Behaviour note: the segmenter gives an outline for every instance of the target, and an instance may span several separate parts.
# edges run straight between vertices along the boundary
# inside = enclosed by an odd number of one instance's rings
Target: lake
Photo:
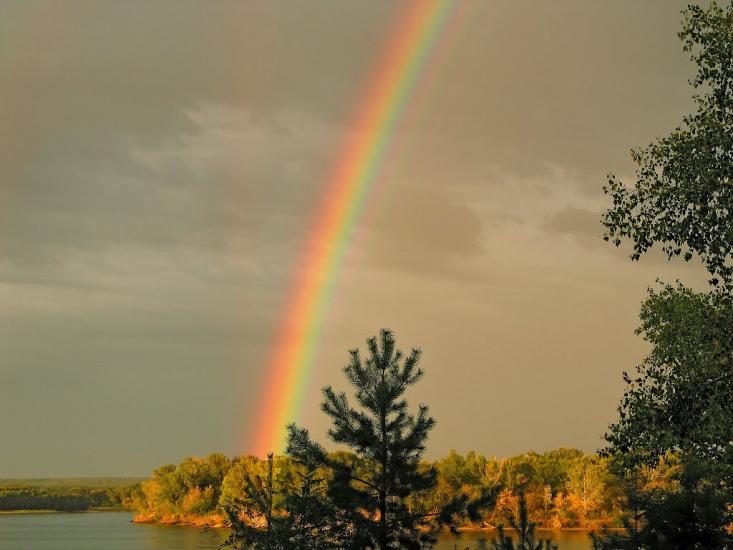
[[[90,512],[84,513],[15,514],[0,515],[0,550],[216,550],[226,532],[225,530],[207,530],[191,527],[130,524],[131,514],[124,512]],[[549,532],[562,550],[586,550],[591,547],[585,532]],[[464,534],[458,539],[446,535],[441,538],[437,546],[440,550],[475,548],[477,540],[492,533],[473,532]]]

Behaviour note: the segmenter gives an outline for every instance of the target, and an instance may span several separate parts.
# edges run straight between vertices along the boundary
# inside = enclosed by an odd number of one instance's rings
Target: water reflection
[[[207,530],[191,527],[130,524],[131,514],[119,512],[81,513],[0,515],[0,549],[5,550],[216,550],[227,533],[223,530]],[[439,540],[436,550],[461,550],[474,547],[481,538],[489,539],[493,535],[489,532],[467,532],[456,538],[446,535]],[[539,536],[551,536],[560,546],[560,550],[586,550],[591,547],[586,532],[544,532]]]

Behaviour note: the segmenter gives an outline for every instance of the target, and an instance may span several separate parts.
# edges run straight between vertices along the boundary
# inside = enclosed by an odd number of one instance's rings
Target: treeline
[[[139,485],[133,484],[122,486],[90,487],[82,487],[66,485],[55,486],[47,485],[35,487],[28,484],[32,482],[21,482],[16,485],[4,484],[0,487],[0,511],[37,510],[68,511],[84,511],[92,509],[131,509],[132,495],[139,493]]]
[[[530,519],[539,526],[551,528],[594,528],[620,525],[624,505],[620,480],[610,472],[607,460],[595,454],[586,454],[577,449],[561,448],[541,454],[533,452],[504,459],[499,459],[471,452],[464,456],[453,451],[446,457],[431,463],[424,463],[426,470],[431,464],[437,472],[437,481],[434,487],[411,496],[410,506],[422,510],[435,510],[461,495],[476,496],[490,491],[498,495],[493,505],[483,512],[480,522],[464,522],[463,527],[483,527],[507,524],[508,518],[519,514],[519,495],[524,492]],[[167,465],[155,470],[151,478],[143,482],[132,496],[131,504],[138,513],[136,521],[217,525],[225,523],[225,509],[236,506],[253,482],[266,476],[267,462],[252,456],[244,456],[231,459],[218,452],[203,458],[189,457],[177,465]],[[274,507],[279,508],[286,495],[294,490],[302,474],[300,465],[288,456],[275,456],[273,465]],[[357,457],[345,453],[333,453],[343,459],[357,462]],[[318,476],[325,480],[330,473],[322,471]]]
[[[136,477],[65,477],[61,478],[0,478],[0,489],[13,488],[91,488],[95,489],[106,488],[117,488],[130,487],[145,480],[144,478]]]

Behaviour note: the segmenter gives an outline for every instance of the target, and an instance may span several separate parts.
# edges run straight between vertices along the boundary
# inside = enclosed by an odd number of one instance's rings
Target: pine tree
[[[325,495],[324,471],[311,462],[300,462],[289,466],[295,468],[293,483],[275,482],[273,472],[273,454],[267,456],[267,469],[265,475],[256,475],[246,478],[243,499],[225,507],[232,531],[223,545],[238,549],[257,550],[322,550],[343,548],[344,532],[341,522],[334,521],[335,515]],[[275,497],[279,500],[276,506]]]
[[[353,389],[357,407],[352,406],[345,393],[337,393],[329,386],[323,389],[322,409],[333,421],[329,436],[332,441],[350,447],[354,456],[329,454],[318,444],[311,440],[307,431],[294,425],[289,426],[288,453],[298,459],[316,462],[332,470],[328,493],[335,514],[332,519],[348,526],[349,546],[355,548],[418,548],[434,541],[430,530],[439,524],[450,524],[457,513],[469,513],[473,518],[482,502],[468,502],[465,497],[459,497],[442,510],[418,510],[411,506],[409,497],[433,487],[436,482],[436,469],[421,463],[427,437],[435,422],[425,405],[420,405],[415,415],[410,413],[404,395],[407,388],[422,379],[423,372],[418,366],[422,351],[414,347],[406,357],[396,346],[392,331],[382,329],[379,336],[367,339],[368,357],[364,361],[358,349],[350,350],[350,360],[343,370]]]
[[[273,453],[267,455],[267,470],[265,478],[259,475],[246,478],[243,497],[241,501],[225,508],[232,530],[224,545],[236,548],[248,548],[272,550],[276,548],[274,529],[273,503],[275,492],[273,482]],[[260,518],[264,521],[264,526],[258,525]]]
[[[300,462],[298,466],[297,481],[295,490],[284,494],[283,509],[284,513],[280,518],[278,535],[284,549],[295,548],[299,550],[343,548],[346,535],[343,522],[339,521],[326,494],[325,472],[313,462]]]

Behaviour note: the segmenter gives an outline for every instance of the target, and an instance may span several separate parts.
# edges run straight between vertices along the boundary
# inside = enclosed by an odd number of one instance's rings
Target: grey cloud
[[[389,193],[389,200],[380,206],[365,229],[369,232],[367,243],[366,262],[382,268],[400,270],[422,276],[458,277],[465,269],[465,261],[479,257],[484,251],[482,247],[482,222],[477,213],[469,206],[437,186],[425,185],[417,187],[394,182],[385,193]]]
[[[595,212],[580,208],[570,206],[554,213],[545,220],[543,228],[553,233],[572,235],[582,239],[600,239],[603,233],[603,228],[600,222],[601,216],[601,212]]]
[[[264,269],[288,269],[282,259],[293,253],[310,218],[309,212],[320,199],[319,190],[326,163],[320,151],[328,140],[328,131],[313,123],[289,130],[286,121],[279,126],[261,125],[242,110],[204,107],[190,113],[191,130],[168,139],[144,145],[136,141],[98,145],[99,154],[91,159],[80,150],[71,146],[63,156],[56,156],[26,170],[23,185],[5,188],[6,204],[19,214],[6,218],[3,269],[34,270],[32,277],[63,278],[63,263],[70,258],[87,258],[103,270],[103,253],[133,246],[170,255],[177,248],[196,250],[217,262],[240,258],[256,258]],[[67,137],[67,142],[84,139],[72,132]]]
[[[146,474],[153,467],[194,452],[245,450],[234,440],[253,415],[271,337],[283,310],[299,247],[326,192],[324,185],[349,133],[398,13],[394,2],[222,1],[99,2],[83,0],[26,2],[9,0],[0,5],[0,244],[0,428],[11,451],[0,456],[2,475]],[[426,389],[413,397],[435,405],[440,422],[433,453],[467,445],[499,454],[559,443],[553,430],[538,432],[528,418],[523,442],[487,423],[464,424],[470,404],[483,400],[499,379],[506,400],[520,394],[549,412],[545,422],[564,426],[564,443],[593,448],[617,397],[619,374],[644,352],[632,333],[644,285],[660,273],[657,265],[631,266],[619,252],[592,236],[605,200],[599,193],[606,171],[628,172],[628,148],[669,130],[689,106],[688,65],[675,34],[683,1],[470,2],[456,32],[440,43],[430,75],[393,138],[394,158],[363,221],[339,282],[344,308],[333,300],[315,380],[336,382],[345,351],[386,323],[408,344],[428,344]],[[604,379],[591,404],[568,380]],[[498,397],[486,417],[495,418],[511,403]],[[27,412],[28,427],[13,421],[19,408]],[[581,425],[572,409],[579,404],[587,409]],[[305,415],[319,416],[315,397]],[[527,389],[526,379],[539,377],[543,383]],[[68,420],[52,412],[67,409]]]

